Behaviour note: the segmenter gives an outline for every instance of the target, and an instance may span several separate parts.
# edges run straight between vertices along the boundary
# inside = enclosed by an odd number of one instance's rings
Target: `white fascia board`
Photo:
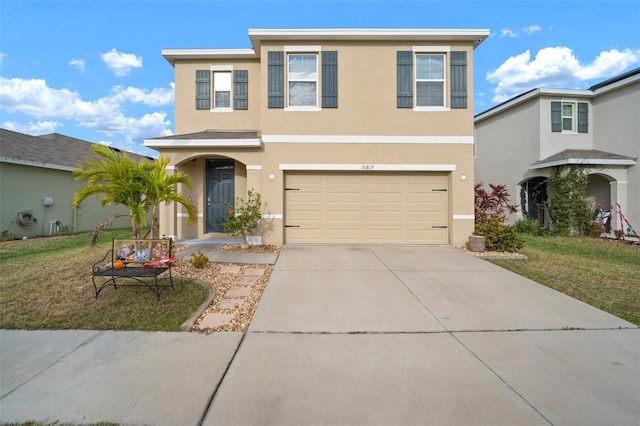
[[[77,168],[74,167],[59,165],[48,163],[29,160],[18,159],[6,157],[0,157],[0,162],[26,166],[43,168],[48,169],[64,171],[73,171]]]
[[[279,165],[279,170],[290,171],[363,171],[367,172],[386,171],[404,171],[408,172],[423,171],[456,171],[456,164],[322,164],[284,163]]]
[[[162,49],[161,54],[168,62],[174,65],[176,60],[183,59],[199,60],[218,59],[236,59],[257,58],[258,56],[254,50],[249,48],[244,48],[240,49]]]
[[[178,148],[182,149],[187,148],[248,148],[261,147],[263,142],[259,139],[235,139],[231,140],[219,139],[178,139],[156,140],[150,139],[152,140],[144,140],[142,145],[152,148]]]
[[[262,141],[265,143],[334,143],[345,144],[349,143],[356,144],[474,144],[474,136],[377,136],[355,135],[262,135]]]
[[[637,164],[634,160],[622,159],[591,159],[571,158],[531,165],[529,169],[534,170],[558,166],[565,165],[606,165],[629,166]]]
[[[254,49],[258,50],[262,40],[328,40],[343,40],[347,41],[356,40],[417,41],[465,41],[472,42],[475,48],[490,35],[490,29],[442,29],[420,28],[416,29],[406,28],[345,28],[269,29],[249,28],[249,35]]]

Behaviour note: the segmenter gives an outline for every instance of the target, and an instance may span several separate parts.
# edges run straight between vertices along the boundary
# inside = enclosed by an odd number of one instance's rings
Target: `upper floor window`
[[[196,110],[210,110],[214,112],[229,112],[235,110],[248,110],[248,70],[234,70],[232,66],[211,66],[209,70],[196,70]]]
[[[213,72],[214,88],[214,110],[219,109],[225,109],[229,110],[231,107],[231,72],[225,71]]]
[[[291,111],[317,111],[321,108],[338,108],[338,58],[337,51],[321,51],[320,46],[285,46],[285,51],[268,51],[267,96],[268,108],[285,108]]]
[[[588,103],[571,101],[553,101],[551,104],[552,132],[573,133],[588,133]]]
[[[445,111],[451,108],[467,108],[467,64],[465,51],[451,51],[445,46],[437,46],[433,47],[414,47],[413,51],[397,51],[397,108],[412,108],[417,111]]]
[[[416,107],[445,107],[444,95],[445,91],[445,56],[442,54],[416,54],[415,60],[416,64]]]
[[[317,90],[318,84],[318,65],[317,54],[288,54],[288,61],[287,75],[288,87],[288,107],[318,107],[318,102]]]

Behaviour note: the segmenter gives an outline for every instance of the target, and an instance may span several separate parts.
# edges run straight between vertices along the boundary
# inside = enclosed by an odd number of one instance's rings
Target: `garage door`
[[[433,172],[400,173],[390,172],[343,172],[337,173],[315,172],[286,172],[285,177],[285,243],[298,243],[443,244],[448,244],[448,174]]]

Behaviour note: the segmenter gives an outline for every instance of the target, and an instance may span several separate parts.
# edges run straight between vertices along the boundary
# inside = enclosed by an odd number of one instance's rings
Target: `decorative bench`
[[[93,265],[92,272],[92,279],[96,294],[96,298],[105,287],[111,285],[116,289],[120,286],[144,286],[154,292],[159,300],[160,296],[165,288],[173,288],[172,268],[175,262],[172,252],[173,248],[171,239],[112,239],[112,249],[105,254],[104,258]],[[160,282],[159,277],[166,272],[168,276],[168,281]]]

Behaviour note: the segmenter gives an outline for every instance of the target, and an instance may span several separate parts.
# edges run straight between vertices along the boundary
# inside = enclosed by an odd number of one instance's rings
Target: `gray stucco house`
[[[510,193],[521,209],[514,221],[519,217],[537,218],[543,225],[548,226],[548,216],[545,206],[548,196],[547,179],[552,167],[573,164],[583,165],[589,175],[587,198],[592,203],[598,203],[605,210],[620,211],[637,232],[640,227],[640,166],[637,161],[640,154],[640,67],[583,90],[538,88],[521,94],[475,116],[476,151],[475,156],[475,182],[506,184]],[[618,226],[619,214],[615,214],[613,225]]]
[[[46,236],[58,233],[63,229],[80,232],[93,230],[104,219],[116,213],[128,214],[128,210],[120,206],[101,206],[99,197],[91,197],[84,201],[78,209],[71,208],[72,199],[76,191],[85,186],[86,182],[75,180],[72,171],[91,155],[90,148],[92,143],[55,133],[41,136],[32,136],[0,128],[0,232],[13,237],[25,237]],[[112,225],[113,228],[130,227],[129,217],[118,218]],[[135,161],[146,157],[128,153]]]

